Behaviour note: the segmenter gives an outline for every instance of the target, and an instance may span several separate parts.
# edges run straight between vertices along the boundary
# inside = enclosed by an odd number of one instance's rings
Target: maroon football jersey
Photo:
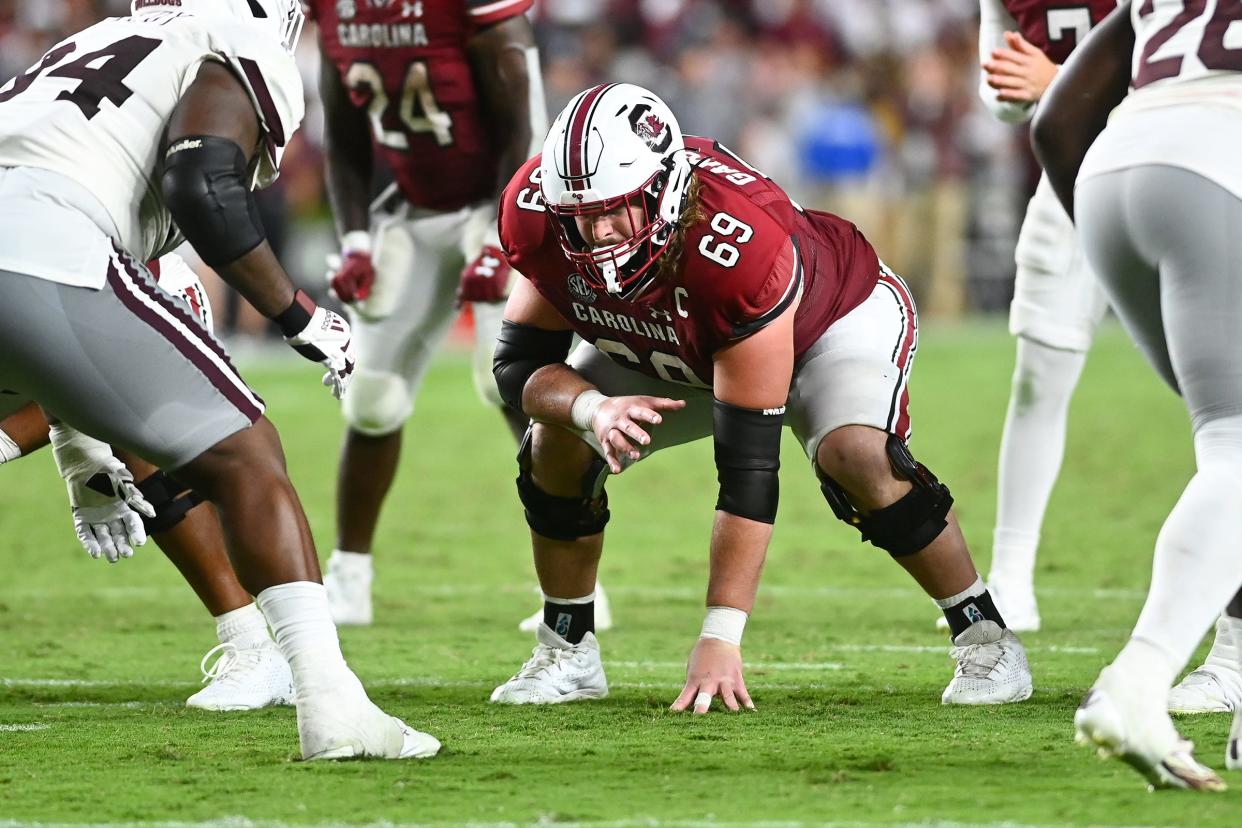
[[[1060,64],[1065,61],[1091,28],[1100,22],[1118,6],[1117,0],[1079,0],[1073,3],[1062,0],[1003,0],[1005,7],[1016,22],[1022,34],[1028,41],[1041,50],[1055,63]]]
[[[354,104],[368,112],[374,140],[391,169],[404,196],[414,205],[436,210],[453,210],[493,195],[498,171],[498,154],[484,120],[465,44],[480,28],[526,12],[534,0],[311,0],[309,14],[319,25],[324,52],[335,64]]]
[[[781,315],[801,289],[802,298],[795,317],[795,354],[800,358],[832,323],[870,296],[880,275],[876,252],[853,224],[832,214],[800,209],[779,187],[712,140],[687,136],[686,143],[700,183],[699,203],[704,218],[686,231],[678,268],[666,279],[659,279],[632,302],[589,287],[563,253],[539,195],[539,155],[525,164],[508,185],[500,203],[500,235],[509,261],[560,312],[578,334],[625,366],[660,379],[706,388],[712,385],[714,354],[725,345],[757,331]]]

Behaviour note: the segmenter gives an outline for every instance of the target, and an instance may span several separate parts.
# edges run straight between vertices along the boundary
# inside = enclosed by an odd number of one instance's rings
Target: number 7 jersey
[[[471,65],[466,43],[482,28],[525,13],[534,3],[529,0],[311,0],[308,15],[318,23],[323,52],[335,66],[352,103],[368,113],[373,137],[405,198],[415,206],[448,212],[495,196],[500,154],[490,134]]]
[[[296,66],[279,41],[261,28],[220,16],[161,11],[135,17],[109,18],[60,42],[35,65],[0,88],[0,166],[27,167],[57,172],[81,184],[95,196],[112,220],[118,241],[130,254],[143,261],[158,258],[183,240],[163,202],[159,181],[161,144],[170,117],[204,61],[218,61],[230,67],[248,92],[261,124],[263,147],[252,163],[252,188],[267,186],[277,177],[280,156],[303,116],[303,88]],[[105,269],[99,268],[96,286],[102,285]]]

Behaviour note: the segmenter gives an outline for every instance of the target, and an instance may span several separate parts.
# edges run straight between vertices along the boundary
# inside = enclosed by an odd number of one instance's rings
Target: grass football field
[[[491,688],[519,667],[533,644],[515,625],[537,605],[527,535],[513,487],[513,449],[497,415],[475,403],[465,354],[445,354],[432,369],[409,427],[402,469],[379,532],[376,626],[342,631],[345,653],[380,705],[445,742],[439,758],[420,762],[299,762],[292,708],[226,715],[186,710],[182,702],[198,686],[198,657],[216,642],[210,619],[153,544],[116,567],[89,560],[75,544],[64,493],[48,454],[0,470],[0,828],[30,825],[170,825],[473,824],[735,825],[828,824],[1236,826],[1242,822],[1242,774],[1225,774],[1235,789],[1221,796],[1147,792],[1138,775],[1072,744],[1072,712],[1095,674],[1120,648],[1142,604],[1155,534],[1193,469],[1188,427],[1180,402],[1156,380],[1115,325],[1102,331],[1073,405],[1067,461],[1050,508],[1037,575],[1045,630],[1026,636],[1037,690],[1026,704],[978,709],[941,707],[938,696],[953,672],[935,609],[893,562],[833,519],[794,440],[785,442],[781,511],[756,611],[747,630],[748,681],[758,712],[694,717],[670,713],[701,620],[708,536],[716,487],[709,442],[658,454],[609,484],[613,513],[601,574],[613,602],[617,628],[601,637],[612,694],[607,700],[548,708],[497,708],[485,703]],[[995,465],[1014,348],[1000,321],[925,327],[913,383],[914,453],[952,487],[964,529],[985,574],[995,505]],[[332,546],[334,473],[342,421],[312,366],[297,362],[249,365],[248,379],[268,401],[323,556]],[[1179,722],[1205,762],[1221,768],[1229,716],[1218,713]]]

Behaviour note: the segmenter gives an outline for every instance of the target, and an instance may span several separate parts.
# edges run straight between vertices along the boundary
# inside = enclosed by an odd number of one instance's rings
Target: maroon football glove
[[[340,301],[348,304],[367,299],[371,292],[376,275],[370,255],[364,252],[350,251],[341,255],[340,262],[330,274],[329,279],[332,290]]]
[[[511,273],[511,269],[502,250],[493,245],[485,245],[477,258],[466,266],[463,270],[457,293],[457,303],[460,307],[464,302],[497,303],[505,301]]]

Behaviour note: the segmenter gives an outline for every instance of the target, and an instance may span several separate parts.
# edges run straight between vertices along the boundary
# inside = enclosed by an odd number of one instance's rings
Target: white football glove
[[[295,333],[286,336],[285,341],[303,357],[320,363],[328,369],[322,379],[323,385],[332,389],[333,396],[338,400],[343,397],[351,379],[356,360],[349,323],[338,314],[322,307],[315,306],[304,327]],[[306,296],[299,290],[299,296]]]
[[[134,548],[145,544],[147,537],[141,516],[155,517],[155,510],[134,485],[132,474],[112,453],[108,445],[81,433],[62,423],[51,425],[50,435],[53,452],[59,471],[67,487],[77,537],[91,558],[105,557],[114,564],[121,558],[132,557]]]

